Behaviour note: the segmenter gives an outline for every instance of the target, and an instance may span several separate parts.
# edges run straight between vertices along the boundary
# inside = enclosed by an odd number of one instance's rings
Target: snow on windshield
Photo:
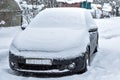
[[[31,23],[28,27],[33,27],[31,28],[36,27],[71,27],[78,28],[82,28],[86,27],[84,12],[84,9],[76,8],[55,8],[51,9],[47,9],[39,13],[36,17]]]

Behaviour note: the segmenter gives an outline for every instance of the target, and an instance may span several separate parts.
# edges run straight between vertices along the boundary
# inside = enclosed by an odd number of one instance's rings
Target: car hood
[[[81,45],[81,48],[85,46],[89,43],[89,35],[86,29],[73,29],[57,28],[28,28],[22,32],[14,38],[13,43],[13,44],[18,50],[23,51],[34,51],[49,52],[61,51],[73,48],[80,47]]]

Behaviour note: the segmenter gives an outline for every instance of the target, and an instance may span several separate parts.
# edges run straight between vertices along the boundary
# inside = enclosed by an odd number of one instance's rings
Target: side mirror
[[[92,28],[88,30],[90,31],[88,32],[93,32],[98,31],[98,28]]]

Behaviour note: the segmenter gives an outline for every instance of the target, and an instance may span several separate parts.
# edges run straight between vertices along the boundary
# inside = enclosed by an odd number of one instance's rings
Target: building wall
[[[58,7],[80,7],[80,3],[73,3],[71,4],[60,2],[58,3]]]
[[[1,27],[16,26],[17,26],[21,25],[22,17],[21,16],[21,12],[19,7],[15,1],[13,0],[2,0],[2,3],[0,3],[0,26]],[[5,21],[3,22],[6,22],[4,24],[2,23],[1,22]],[[1,8],[1,6],[2,6],[2,7]]]
[[[77,3],[69,4],[66,3],[62,6],[67,7],[80,7],[80,3]]]

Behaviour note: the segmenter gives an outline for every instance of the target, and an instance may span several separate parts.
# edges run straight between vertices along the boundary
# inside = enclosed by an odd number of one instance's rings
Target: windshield
[[[30,27],[44,27],[42,28],[47,27],[57,27],[55,28],[60,27],[69,27],[70,29],[70,27],[74,28],[72,27],[77,28],[84,28],[86,26],[85,22],[85,18],[84,13],[80,10],[76,8],[71,9],[67,8],[69,9],[63,8],[59,8],[61,9],[55,8],[53,9],[47,9],[41,12],[40,11],[40,15],[39,13],[34,20],[33,20],[29,26]]]

